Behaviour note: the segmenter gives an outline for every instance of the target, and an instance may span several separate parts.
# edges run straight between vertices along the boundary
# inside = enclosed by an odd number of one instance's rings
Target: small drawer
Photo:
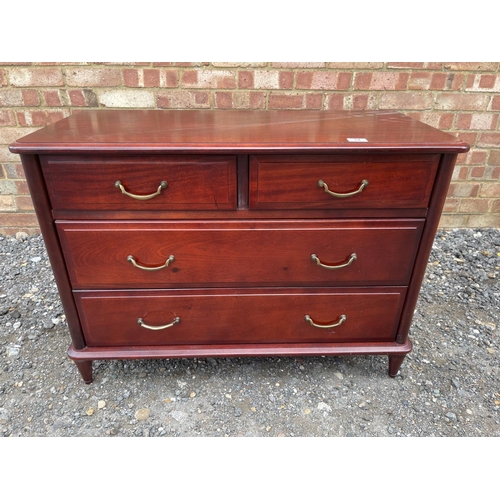
[[[42,168],[53,210],[122,210],[126,211],[159,210],[236,210],[237,196],[236,169],[236,156],[170,155],[119,156],[90,155],[86,156],[42,156]]]
[[[344,209],[363,208],[367,209],[416,208],[427,208],[440,156],[436,155],[371,155],[256,155],[250,157],[250,180],[249,207],[255,209]]]
[[[57,227],[73,288],[180,288],[200,286],[350,286],[373,285],[408,285],[423,225],[423,220],[394,219],[390,220],[357,220],[209,222],[81,222],[58,221]]]
[[[225,344],[307,342],[363,342],[394,341],[406,288],[394,288],[336,290],[322,289],[311,291],[307,289],[291,289],[286,291],[275,289],[250,291],[243,289],[224,290],[218,293],[205,290],[113,292],[74,292],[87,346],[148,346],[190,344]]]

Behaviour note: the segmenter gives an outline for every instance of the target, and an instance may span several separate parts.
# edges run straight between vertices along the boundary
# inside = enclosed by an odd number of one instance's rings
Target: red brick
[[[232,92],[216,92],[215,95],[215,104],[217,108],[224,109],[229,109],[233,108],[232,97]]]
[[[250,108],[255,109],[264,109],[266,105],[266,94],[263,92],[251,92],[250,95]]]
[[[498,96],[493,96],[493,98],[491,104],[491,110],[498,111],[500,111],[500,95],[496,95]]]
[[[8,145],[12,143],[21,137],[26,135],[32,132],[34,132],[39,129],[37,127],[20,129],[19,127],[0,127],[0,145]]]
[[[444,205],[443,212],[458,212],[458,208],[460,203],[460,199],[451,199],[447,198]]]
[[[459,211],[463,213],[484,213],[488,212],[489,206],[489,201],[482,199],[472,198],[470,199],[462,199],[460,203],[460,207]]]
[[[186,87],[199,88],[230,89],[235,88],[236,86],[235,72],[226,70],[211,70],[205,69],[203,70],[187,70],[183,72],[182,79],[182,86]]]
[[[479,147],[483,147],[500,148],[500,132],[486,132],[480,134],[477,144]]]
[[[16,87],[41,87],[39,86],[48,87],[53,86],[55,87],[63,85],[63,80],[61,70],[52,68],[50,69],[46,68],[42,69],[38,68],[14,68],[9,70],[9,79],[11,86]]]
[[[466,88],[471,88],[474,86],[475,76],[476,75],[470,74],[468,76],[467,74],[466,84]]]
[[[0,69],[0,86],[6,86],[7,84],[7,80],[5,72],[3,69]]]
[[[353,86],[354,90],[365,89],[369,89],[373,73],[356,73],[354,77],[354,81]]]
[[[488,151],[480,150],[476,150],[472,149],[467,153],[465,163],[469,165],[482,165],[486,162],[487,152]]]
[[[66,71],[66,85],[80,87],[80,86],[87,87],[112,87],[121,85],[122,81],[121,72],[119,69],[111,68],[77,68]]]
[[[182,90],[178,91],[166,90],[159,90],[157,96],[157,106],[160,108],[171,108],[175,109],[190,108],[210,108],[210,101],[208,92],[204,91],[196,91]]]
[[[480,180],[482,179],[485,174],[486,171],[486,167],[482,166],[475,166],[477,167],[472,167],[469,172],[469,179]]]
[[[470,127],[472,116],[471,114],[457,114],[456,121],[456,128],[461,129],[470,129]]]
[[[498,63],[494,62],[495,63],[479,62],[450,62],[448,63],[444,63],[444,68],[447,69],[457,71],[496,71],[498,67]]]
[[[494,149],[492,150],[491,150],[488,162],[488,165],[496,165],[500,166],[500,149]]]
[[[376,73],[356,74],[354,85],[354,90],[404,90],[406,89],[409,77],[409,73],[403,72],[374,72]]]
[[[139,70],[135,69],[124,69],[123,72],[123,78],[125,86],[130,87],[139,87]]]
[[[388,93],[382,94],[379,105],[379,109],[396,109],[400,110],[411,109],[428,109],[432,108],[433,96],[427,93],[408,93]]]
[[[0,213],[0,226],[2,229],[12,227],[16,228],[29,227],[38,227],[38,222],[35,214],[27,213]]]
[[[305,107],[308,109],[322,109],[323,94],[318,94],[314,93],[316,94],[306,94],[306,98]]]
[[[344,95],[342,94],[331,94],[327,96],[327,98],[326,109],[331,110],[343,110],[344,108]]]
[[[349,73],[341,73],[321,71],[314,71],[309,72],[298,72],[297,74],[296,89],[338,90],[347,90],[350,84],[351,74]]]
[[[24,195],[28,195],[30,194],[28,186],[26,180],[22,179],[17,181],[16,180],[16,184],[17,194]]]
[[[378,96],[375,94],[344,94],[344,109],[353,110],[361,110],[378,109]]]
[[[238,74],[238,87],[242,89],[246,89],[253,88],[254,86],[254,72],[252,71],[239,71]]]
[[[149,87],[147,88],[155,87],[159,87],[160,85],[160,71],[156,69],[143,69],[143,77],[144,87]]]
[[[178,86],[179,84],[179,74],[177,70],[162,70],[160,80],[162,88],[163,87],[170,88],[174,88]]]
[[[474,183],[452,183],[449,188],[447,196],[449,197],[464,198],[473,197],[477,197],[479,190],[480,184]]]
[[[16,199],[16,203],[18,210],[26,212],[27,211],[33,211],[34,209],[33,203],[31,197],[29,196],[17,196]]]
[[[492,89],[495,85],[496,80],[496,76],[494,75],[481,75],[480,79],[479,86],[483,88],[487,88]]]
[[[37,90],[32,89],[28,89],[24,90],[23,88],[22,93],[24,106],[39,106],[40,104],[40,98]]]
[[[70,99],[71,106],[74,106],[83,107],[87,106],[86,100],[82,90],[68,90],[68,94]]]
[[[22,111],[18,111],[20,112],[16,112],[17,122],[18,122],[20,126],[26,126],[28,125],[28,121],[26,117],[26,112]]]
[[[59,111],[49,111],[44,110],[44,111],[31,111],[32,125],[35,126],[46,126],[52,123],[54,123],[64,118],[65,116],[63,112]]]
[[[494,213],[500,213],[500,199],[498,200],[496,200],[493,202],[491,212]]]
[[[500,198],[500,183],[496,182],[486,182],[481,185],[480,192],[479,196],[483,198]]]
[[[153,67],[165,67],[172,66],[175,64],[171,62],[155,62],[154,64],[153,62]]]
[[[442,93],[437,95],[435,105],[435,109],[465,110],[486,110],[489,101],[489,97],[485,95],[478,95],[447,93]]]
[[[446,89],[449,90],[460,90],[463,88],[465,80],[465,75],[463,74],[454,74],[452,73],[448,75],[446,85]]]
[[[0,110],[0,126],[14,126],[16,125],[16,121],[13,112],[10,110]]]
[[[459,131],[461,132],[454,132],[454,135],[460,139],[461,140],[466,142],[472,147],[476,146],[477,135],[479,135],[475,132],[465,132]],[[458,162],[462,162],[461,158]]]
[[[18,163],[6,163],[4,164],[3,165],[5,170],[8,178],[11,179],[24,179],[25,177],[24,168],[23,170],[22,164]]]
[[[496,181],[500,180],[500,167],[487,166],[486,170],[486,174],[485,172],[484,180],[496,180]]]
[[[429,72],[412,72],[409,78],[408,87],[409,90],[428,90],[431,85],[432,76],[434,76]]]
[[[301,94],[273,94],[275,93],[269,95],[268,108],[271,109],[299,109],[303,107],[304,96]]]
[[[47,91],[42,91],[42,94],[46,105],[49,106],[62,106],[63,104],[58,90],[45,90]]]
[[[454,171],[452,176],[452,180],[455,181],[464,181],[467,179],[469,167],[463,166],[458,165],[454,167]]]
[[[431,82],[429,86],[429,90],[443,90],[446,88],[447,78],[447,74],[443,73],[433,73],[431,78]]]
[[[279,88],[282,89],[293,89],[294,73],[290,71],[289,71],[280,71],[279,74]]]
[[[451,128],[453,124],[453,120],[455,116],[453,113],[444,113],[432,111],[424,112],[411,112],[405,113],[409,116],[419,121],[421,121],[433,127],[443,130]]]

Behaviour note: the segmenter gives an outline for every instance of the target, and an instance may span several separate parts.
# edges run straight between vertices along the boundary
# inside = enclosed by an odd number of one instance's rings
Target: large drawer
[[[424,220],[388,220],[253,221],[239,222],[91,222],[59,221],[57,225],[73,288],[163,288],[205,286],[287,286],[406,285],[409,281]]]
[[[406,288],[388,288],[336,290],[281,289],[259,290],[232,289],[219,292],[209,290],[110,292],[75,292],[75,298],[80,315],[87,346],[127,346],[228,343],[233,344],[255,343],[308,342],[343,342],[394,341]]]
[[[368,208],[378,209],[427,208],[440,155],[400,155],[380,154],[374,155],[257,155],[250,157],[250,178],[249,207],[256,209],[339,209]]]
[[[130,211],[153,210],[221,210],[236,209],[237,197],[236,166],[236,156],[208,155],[147,155],[122,157],[118,156],[90,155],[88,156],[50,156],[42,157],[42,167],[51,203],[53,209],[78,210],[119,210]],[[136,196],[149,197],[149,199],[137,199]]]

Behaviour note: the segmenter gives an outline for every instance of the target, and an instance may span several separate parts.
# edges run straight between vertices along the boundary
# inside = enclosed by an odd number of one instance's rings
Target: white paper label
[[[369,141],[365,138],[347,138],[347,141],[350,142],[367,142]]]

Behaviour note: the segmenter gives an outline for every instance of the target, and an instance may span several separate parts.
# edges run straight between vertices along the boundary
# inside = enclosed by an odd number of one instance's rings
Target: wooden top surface
[[[468,144],[454,137],[399,113],[388,111],[341,111],[281,110],[272,111],[234,110],[89,110],[79,112],[18,140],[9,147],[12,153],[145,152],[201,152],[214,151],[231,153],[272,152],[292,151],[297,152],[350,152],[363,150],[400,151],[423,151],[463,153],[469,150]],[[361,142],[351,141],[347,139],[367,139]]]

